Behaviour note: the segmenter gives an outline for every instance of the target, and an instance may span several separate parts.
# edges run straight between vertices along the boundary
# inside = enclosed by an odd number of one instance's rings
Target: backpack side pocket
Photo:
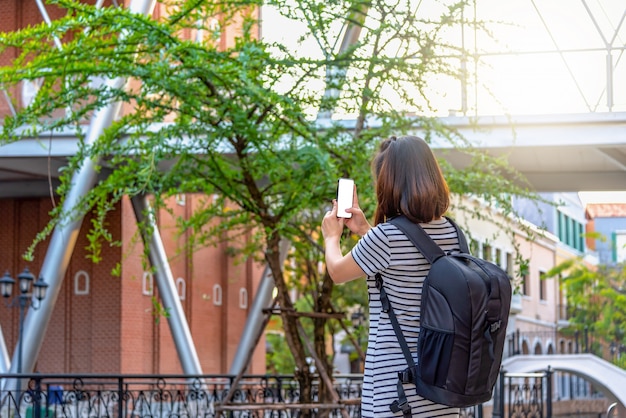
[[[422,298],[429,303],[422,305],[421,320],[421,326],[417,349],[418,357],[418,369],[419,375],[424,382],[430,384],[441,387],[445,385],[454,345],[454,322],[451,310],[442,294],[430,287],[423,289],[428,292],[428,298]],[[444,306],[448,306],[448,309],[440,309]],[[437,311],[430,307],[438,307]],[[434,328],[432,324],[438,324]]]

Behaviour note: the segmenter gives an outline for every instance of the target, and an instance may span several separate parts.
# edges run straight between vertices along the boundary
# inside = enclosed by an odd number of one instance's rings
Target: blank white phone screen
[[[352,207],[353,199],[354,183],[353,179],[341,178],[338,181],[338,186],[337,199],[338,209],[337,216],[344,218],[351,218],[352,214],[345,212],[345,209]]]

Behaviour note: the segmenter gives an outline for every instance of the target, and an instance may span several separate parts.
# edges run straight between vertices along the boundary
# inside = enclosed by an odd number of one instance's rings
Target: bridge
[[[529,115],[510,117],[500,116],[478,117],[474,120],[466,117],[447,117],[441,119],[445,124],[458,130],[475,147],[495,156],[505,158],[509,164],[521,173],[536,192],[618,191],[626,189],[626,112],[549,115]],[[453,149],[443,142],[438,151],[439,156],[448,159],[455,167],[462,167],[468,163],[468,156],[461,151]]]
[[[580,376],[592,383],[597,388],[612,402],[617,402],[622,405],[626,405],[626,371],[592,354],[559,354],[557,355],[517,355],[503,360],[502,368],[507,373],[527,373],[547,370],[560,371]],[[622,408],[619,416],[623,416],[626,411]]]
[[[502,116],[458,117],[454,116],[440,118],[444,124],[458,131],[476,148],[498,157],[503,157],[526,178],[533,190],[540,192],[617,191],[626,190],[626,112],[602,112],[581,114]],[[41,196],[49,196],[51,180],[53,185],[57,184],[59,169],[65,165],[68,157],[74,154],[78,147],[78,140],[71,134],[57,133],[46,139],[33,138],[12,143],[0,147],[0,198],[11,198]],[[469,157],[464,152],[450,147],[449,143],[435,139],[434,147],[438,155],[460,168],[469,163]]]

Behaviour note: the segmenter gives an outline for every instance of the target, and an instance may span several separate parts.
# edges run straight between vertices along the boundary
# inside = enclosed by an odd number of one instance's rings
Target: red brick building
[[[46,334],[36,369],[41,372],[108,373],[180,373],[181,367],[166,317],[157,314],[152,299],[158,300],[158,290],[150,274],[145,271],[141,260],[142,244],[138,237],[135,217],[129,201],[125,201],[109,218],[109,226],[115,237],[124,243],[123,247],[104,246],[102,250],[103,261],[95,264],[87,258],[87,240],[85,231],[90,221],[89,216],[85,220]],[[158,221],[162,239],[170,260],[170,265],[204,373],[228,373],[254,294],[262,273],[262,266],[249,260],[243,263],[233,259],[225,244],[215,248],[204,248],[192,254],[181,250],[183,237],[178,237],[172,216],[162,211]],[[34,263],[27,263],[21,258],[24,252],[47,221],[52,205],[50,198],[28,199],[0,199],[0,229],[6,239],[0,240],[0,267],[9,271],[14,278],[27,266],[37,275],[47,246],[38,247]],[[9,350],[16,346],[19,328],[18,309],[10,309],[0,303],[0,324]],[[203,196],[188,195],[171,206],[176,215],[186,216]],[[253,373],[265,372],[264,344],[258,344],[249,371]],[[118,261],[122,264],[121,277],[113,276],[112,271]]]
[[[47,330],[35,370],[44,373],[178,373],[182,370],[167,319],[156,313],[155,304],[159,297],[156,283],[141,261],[143,246],[136,229],[136,219],[130,202],[127,198],[107,219],[113,238],[123,241],[122,247],[102,246],[102,262],[95,264],[87,258],[86,230],[90,223],[89,215],[85,218]],[[225,373],[229,371],[263,268],[258,262],[234,260],[226,245],[201,249],[191,254],[182,245],[186,236],[179,236],[173,216],[163,210],[158,216],[158,224],[171,269],[204,374]],[[37,276],[47,249],[47,242],[37,247],[33,263],[24,262],[22,256],[37,234],[48,223],[50,210],[60,203],[37,190],[31,194],[26,190],[20,196],[0,198],[0,272],[7,270],[14,278],[27,266]],[[44,21],[35,1],[12,0],[0,2],[0,31],[9,31]],[[0,306],[0,327],[11,358],[18,339],[19,326],[18,309],[9,309],[3,302]],[[203,196],[190,194],[171,200],[170,205],[174,216],[188,217]],[[262,340],[254,354],[248,372],[265,373],[265,346]],[[0,118],[12,111],[8,101],[0,97]],[[7,65],[15,57],[8,51],[0,55],[0,65]],[[58,18],[63,12],[51,6],[45,6],[51,19]],[[114,276],[112,272],[117,263],[121,263],[121,277]],[[157,5],[155,16],[165,14],[164,6]],[[19,98],[20,92],[13,91],[12,95]],[[47,164],[42,159],[36,164]]]

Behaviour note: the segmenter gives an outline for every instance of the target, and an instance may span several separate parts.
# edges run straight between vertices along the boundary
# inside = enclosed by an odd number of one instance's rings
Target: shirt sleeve
[[[362,237],[351,251],[354,260],[368,276],[373,276],[377,273],[382,271],[389,267],[391,254],[388,236],[385,233],[380,224],[369,230],[367,234]]]

